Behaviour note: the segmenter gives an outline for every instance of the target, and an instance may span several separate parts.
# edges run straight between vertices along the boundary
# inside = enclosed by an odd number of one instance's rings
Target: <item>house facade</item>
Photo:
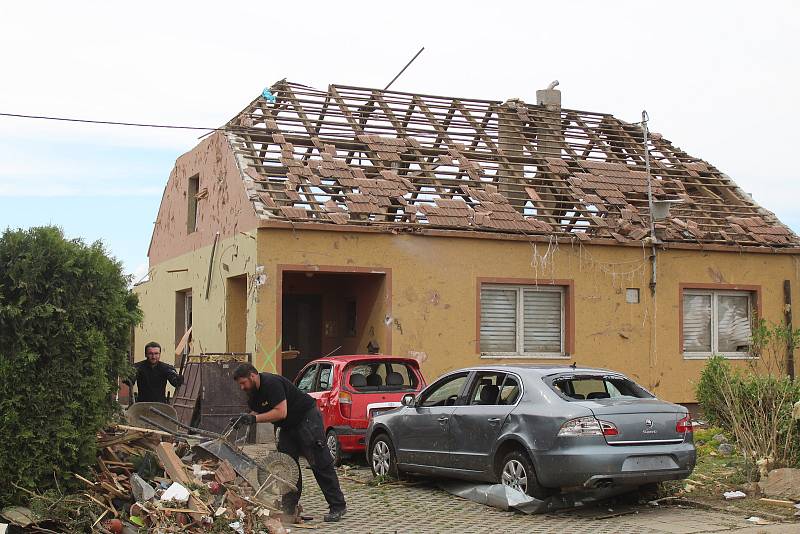
[[[562,109],[558,90],[538,91],[536,104],[441,97],[339,86],[323,91],[281,81],[177,161],[167,183],[151,241],[149,280],[136,287],[145,319],[134,335],[138,360],[147,341],[158,340],[168,355],[192,326],[191,352],[252,352],[257,367],[293,377],[306,362],[323,355],[374,352],[415,356],[429,380],[450,369],[489,362],[567,363],[622,370],[666,400],[689,403],[694,401],[693,384],[711,353],[744,363],[750,356],[749,337],[754,318],[783,323],[787,280],[792,301],[797,301],[800,239],[712,165],[685,153],[657,134],[649,134],[646,152],[642,127],[604,114]]]

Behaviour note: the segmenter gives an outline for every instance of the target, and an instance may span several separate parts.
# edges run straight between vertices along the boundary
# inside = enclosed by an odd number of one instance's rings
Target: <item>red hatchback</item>
[[[418,393],[427,385],[415,359],[383,355],[350,355],[327,357],[312,361],[301,370],[295,381],[298,388],[315,398],[321,412],[327,435],[326,440],[337,465],[345,454],[362,453],[365,449],[365,434],[371,417],[377,413],[401,406],[401,398],[408,393]]]

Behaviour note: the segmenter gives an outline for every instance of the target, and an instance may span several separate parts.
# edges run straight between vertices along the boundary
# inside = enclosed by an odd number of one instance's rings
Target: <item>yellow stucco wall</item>
[[[143,323],[135,329],[135,362],[144,358],[144,345],[152,339],[162,344],[162,361],[174,363],[176,328],[176,292],[191,289],[193,297],[193,340],[191,346],[191,353],[227,351],[226,292],[228,278],[243,275],[247,275],[246,349],[254,353],[257,349],[256,334],[258,329],[255,304],[257,297],[256,235],[254,231],[247,234],[240,234],[218,242],[214,256],[208,299],[205,298],[212,247],[208,246],[165,261],[153,266],[148,281],[135,287],[144,315]]]
[[[497,361],[481,359],[476,346],[478,278],[561,279],[574,281],[575,352],[566,359],[503,360],[499,363],[530,361],[545,363],[572,363],[613,368],[627,373],[665,399],[678,402],[694,401],[692,382],[698,377],[704,361],[684,360],[679,347],[679,283],[723,283],[761,286],[762,316],[775,323],[783,320],[783,279],[792,280],[794,302],[799,302],[797,255],[675,250],[659,251],[657,293],[653,300],[648,287],[650,276],[649,249],[630,247],[572,245],[414,235],[291,230],[263,228],[258,230],[258,263],[264,266],[266,281],[259,289],[257,342],[263,349],[258,356],[260,365],[273,366],[281,344],[276,322],[280,265],[294,265],[391,270],[391,323],[378,335],[391,337],[391,353],[405,356],[411,351],[423,351],[429,356],[422,368],[429,380],[449,369]],[[640,288],[641,304],[628,304],[625,300],[625,288]]]

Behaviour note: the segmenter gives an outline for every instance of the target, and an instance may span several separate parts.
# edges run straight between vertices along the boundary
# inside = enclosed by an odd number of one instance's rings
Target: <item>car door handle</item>
[[[487,420],[490,424],[491,425],[495,425],[499,423],[501,419],[499,418],[488,418]]]
[[[438,420],[440,423],[444,423],[448,421],[449,418],[447,417],[442,417],[438,418]]]

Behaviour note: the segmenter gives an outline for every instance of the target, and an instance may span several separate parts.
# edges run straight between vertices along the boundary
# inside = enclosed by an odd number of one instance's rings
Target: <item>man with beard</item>
[[[138,383],[138,394],[136,398],[136,402],[158,402],[167,403],[165,392],[167,381],[177,388],[183,383],[183,377],[179,375],[173,366],[160,361],[161,347],[157,342],[151,341],[144,347],[146,359],[134,364],[136,375],[132,380],[123,381],[132,388],[134,384]]]
[[[248,394],[248,404],[252,411],[231,419],[237,425],[249,425],[268,422],[280,428],[277,450],[289,455],[297,461],[301,455],[306,458],[329,506],[329,513],[325,514],[324,521],[329,522],[339,521],[346,512],[346,505],[334,466],[334,462],[326,443],[322,417],[313,398],[300,390],[285,377],[265,372],[260,373],[250,364],[246,363],[238,366],[233,375],[240,388]],[[282,496],[282,506],[285,517],[296,519],[302,488],[302,472],[295,491]]]

